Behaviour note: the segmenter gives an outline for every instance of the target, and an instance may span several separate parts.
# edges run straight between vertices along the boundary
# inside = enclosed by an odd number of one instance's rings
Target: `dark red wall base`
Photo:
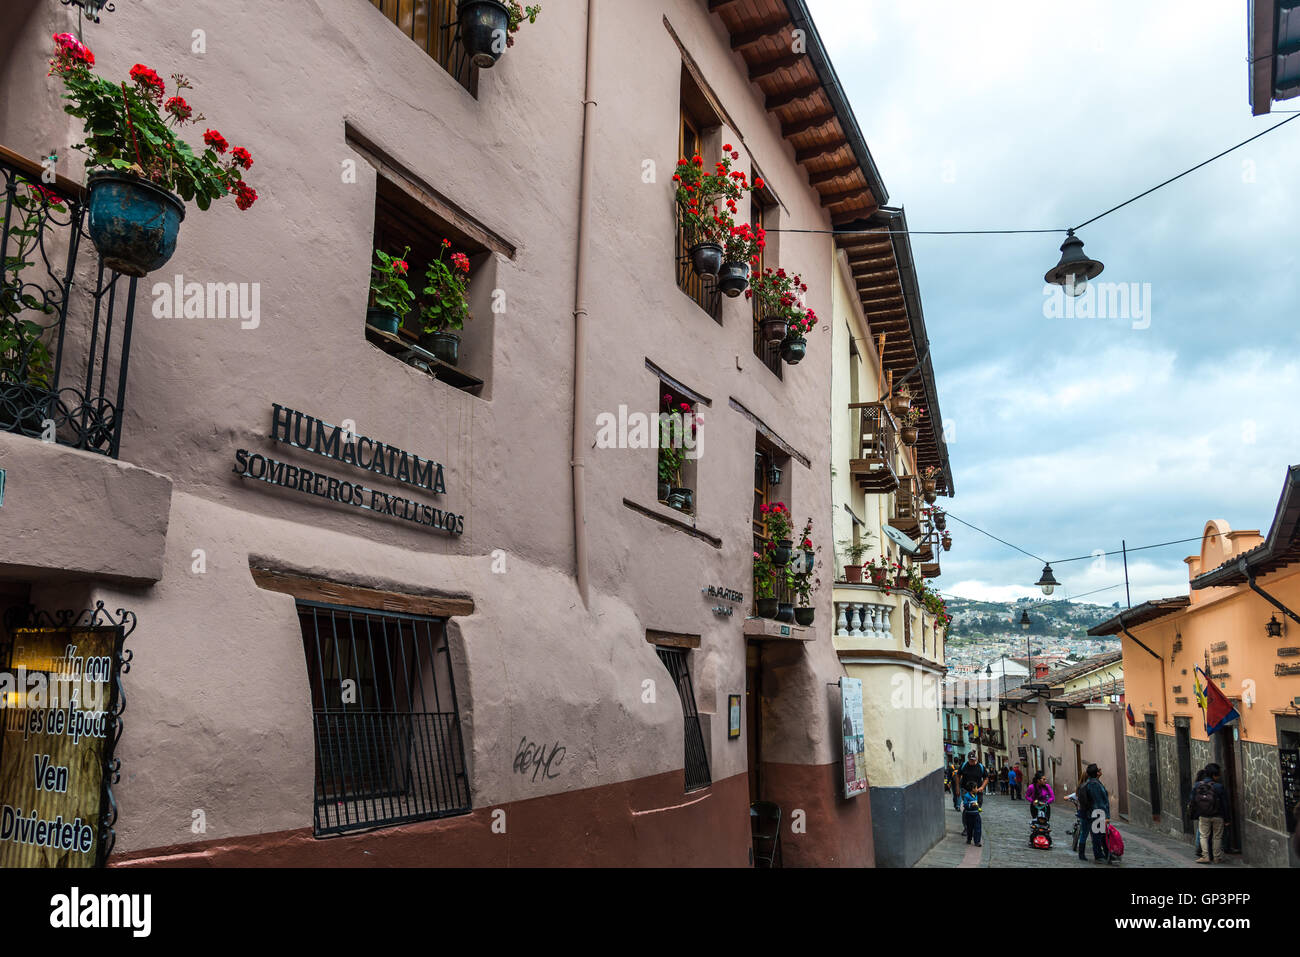
[[[844,799],[840,764],[818,766],[763,763],[761,780],[762,798],[777,803],[782,811],[781,861],[784,867],[874,867],[874,858],[870,798],[866,793],[851,799]],[[795,816],[795,811],[804,811],[801,825]],[[802,833],[793,829],[797,826],[804,828]]]

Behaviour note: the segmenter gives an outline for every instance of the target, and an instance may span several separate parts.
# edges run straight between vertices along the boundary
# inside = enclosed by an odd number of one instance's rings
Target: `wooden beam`
[[[873,200],[871,207],[865,210],[853,210],[832,215],[831,219],[833,226],[843,225],[861,220],[868,217],[876,212],[879,207]]]
[[[874,207],[874,202],[868,187],[864,186],[856,189],[831,194],[823,195],[820,200],[820,205],[824,208],[856,200],[864,200],[870,206]]]
[[[749,80],[755,81],[797,65],[805,59],[806,54],[790,54],[772,60],[755,64],[749,67]]]
[[[890,265],[894,263],[894,257],[886,255],[868,259],[862,259],[850,261],[851,271],[856,276],[862,273],[869,272],[878,272],[878,269],[862,268],[885,265]]]
[[[697,635],[671,633],[650,629],[646,630],[646,641],[652,644],[673,647],[695,649],[699,648],[701,643],[701,636]]]
[[[852,174],[859,171],[860,167],[855,163],[851,163],[816,172],[809,172],[808,176],[809,184],[815,187]]]
[[[784,92],[767,95],[765,102],[765,108],[769,111],[775,111],[823,91],[823,87],[819,80]]]
[[[262,589],[287,594],[299,599],[383,611],[390,611],[436,617],[464,616],[474,613],[474,601],[469,597],[429,596],[398,592],[384,591],[250,565],[250,572],[256,584]]]
[[[781,131],[784,138],[790,138],[826,125],[838,117],[832,109],[826,112],[802,119],[782,124]]]
[[[734,34],[731,39],[731,50],[740,50],[769,38],[779,36],[790,26],[790,22],[787,18],[777,22],[771,22],[754,29]]]
[[[708,11],[712,13],[732,6],[740,0],[708,0]]]
[[[795,157],[795,163],[803,164],[815,159],[832,157],[840,152],[847,144],[847,139],[838,144],[812,146],[796,150]]]

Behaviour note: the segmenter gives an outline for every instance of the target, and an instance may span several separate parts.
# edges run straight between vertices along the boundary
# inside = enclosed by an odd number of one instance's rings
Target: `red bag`
[[[1107,849],[1112,856],[1119,857],[1123,855],[1124,851],[1124,843],[1122,837],[1117,829],[1112,825],[1108,825],[1107,829],[1106,838]]]

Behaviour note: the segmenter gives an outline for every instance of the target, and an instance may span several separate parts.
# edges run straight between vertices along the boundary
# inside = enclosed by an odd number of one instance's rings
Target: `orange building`
[[[1256,866],[1300,867],[1289,837],[1296,830],[1300,783],[1300,499],[1300,466],[1290,467],[1273,523],[1266,537],[1255,531],[1231,531],[1226,521],[1211,520],[1205,526],[1199,555],[1189,556],[1189,595],[1151,601],[1126,610],[1090,630],[1089,635],[1122,635],[1126,692],[1135,720],[1125,733],[1131,818],[1194,841],[1186,810],[1196,772],[1210,762],[1220,764],[1232,807],[1225,849]],[[1197,702],[1195,668],[1200,666],[1235,706],[1240,716],[1210,735]]]

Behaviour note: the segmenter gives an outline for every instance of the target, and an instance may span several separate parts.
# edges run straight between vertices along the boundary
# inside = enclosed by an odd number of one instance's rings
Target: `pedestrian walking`
[[[955,757],[948,765],[947,772],[949,777],[953,806],[954,810],[961,811],[961,791],[959,774],[961,770],[958,761]]]
[[[1017,801],[1021,799],[1021,771],[1015,766],[1011,766],[1008,771],[1009,796],[1013,799]]]
[[[1050,821],[1052,804],[1054,800],[1054,793],[1046,781],[1044,772],[1038,771],[1035,775],[1033,781],[1025,793],[1026,800],[1031,804],[1031,819],[1035,816],[1033,810],[1033,804],[1037,802],[1046,805],[1046,819]]]
[[[982,827],[981,808],[976,795],[969,786],[963,785],[962,802],[962,812],[965,837],[968,845],[973,842],[976,847],[982,846]]]
[[[1210,763],[1204,770],[1204,776],[1194,785],[1189,806],[1189,816],[1194,816],[1198,823],[1198,836],[1202,852],[1195,861],[1204,864],[1222,863],[1224,834],[1229,811],[1226,790],[1221,782],[1221,767],[1216,763]]]
[[[959,776],[962,787],[967,788],[973,793],[982,808],[984,794],[989,778],[988,772],[982,764],[978,762],[976,752],[970,751],[967,757],[967,761],[961,768]]]
[[[999,790],[1002,795],[1007,795],[1009,792],[1009,772],[1005,764],[999,771]]]
[[[1086,827],[1085,835],[1079,841],[1079,861],[1086,861],[1087,835],[1091,837],[1094,862],[1112,860],[1107,845],[1107,830],[1110,825],[1110,808],[1108,792],[1100,779],[1102,771],[1095,763],[1087,765],[1086,779],[1078,791],[1081,827]]]

